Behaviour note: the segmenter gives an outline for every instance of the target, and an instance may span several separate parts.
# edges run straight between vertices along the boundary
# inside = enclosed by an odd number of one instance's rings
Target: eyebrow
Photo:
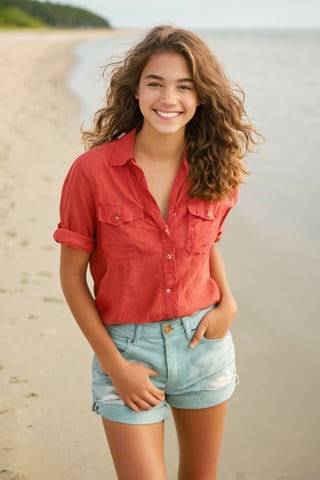
[[[149,79],[162,80],[163,82],[164,78],[158,75],[154,74],[149,74],[144,77],[144,79]],[[187,82],[193,83],[193,79],[188,77],[184,78],[181,78],[176,81],[180,83]]]

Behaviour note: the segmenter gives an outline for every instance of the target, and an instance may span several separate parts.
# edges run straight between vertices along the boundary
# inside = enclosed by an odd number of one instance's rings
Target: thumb
[[[189,344],[190,348],[195,348],[200,342],[204,334],[206,329],[204,325],[199,324],[197,329]]]

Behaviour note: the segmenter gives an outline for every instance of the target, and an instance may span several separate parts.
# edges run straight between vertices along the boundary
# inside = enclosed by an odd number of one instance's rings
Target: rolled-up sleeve
[[[73,164],[68,173],[63,185],[60,204],[60,221],[57,228],[54,233],[54,238],[58,243],[62,243],[73,248],[91,252],[95,249],[96,225],[96,208],[93,193],[93,187],[91,178],[84,162],[79,158]]]
[[[233,193],[231,196],[229,201],[228,201],[226,209],[221,219],[217,235],[215,241],[215,243],[219,242],[221,238],[223,233],[224,225],[226,219],[231,210],[236,204],[238,199],[239,190],[238,186],[237,188],[234,188]]]

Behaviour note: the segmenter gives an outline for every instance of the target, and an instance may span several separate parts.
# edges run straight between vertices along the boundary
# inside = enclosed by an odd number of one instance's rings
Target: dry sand
[[[0,153],[0,222],[1,240],[0,251],[1,273],[0,296],[1,302],[0,340],[1,344],[0,377],[0,480],[115,480],[115,476],[98,417],[90,412],[90,373],[91,351],[75,325],[64,303],[58,280],[58,248],[52,240],[52,232],[58,220],[58,203],[62,181],[71,162],[81,151],[77,104],[65,87],[65,75],[74,60],[72,47],[80,40],[92,36],[92,32],[27,33],[4,33],[0,35],[1,78],[0,83],[1,136]],[[234,326],[241,380],[237,393],[231,402],[221,463],[221,480],[317,480],[320,476],[318,453],[318,408],[320,397],[317,381],[319,372],[317,305],[313,278],[301,278],[308,286],[309,298],[301,296],[289,266],[278,261],[279,256],[242,217],[235,211],[230,218],[222,248],[227,260],[231,281],[240,305],[240,312]],[[170,480],[176,479],[177,450],[174,430],[171,419],[168,423],[166,452]]]
[[[0,288],[1,302],[0,338],[1,344],[0,375],[0,479],[78,480],[92,478],[113,478],[108,472],[108,463],[103,437],[97,417],[90,413],[90,351],[70,317],[63,300],[58,281],[58,249],[51,236],[58,219],[57,203],[63,178],[70,163],[81,150],[77,103],[65,89],[65,74],[74,61],[73,46],[81,40],[103,32],[19,32],[0,34],[1,81],[0,85],[1,137],[0,154],[0,174],[1,284]]]

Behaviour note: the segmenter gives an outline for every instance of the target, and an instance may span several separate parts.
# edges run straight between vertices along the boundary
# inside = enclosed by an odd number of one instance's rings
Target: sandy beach
[[[103,32],[21,32],[0,34],[1,80],[0,84],[1,110],[0,188],[1,258],[1,301],[0,420],[1,424],[0,479],[74,479],[103,478],[103,471],[108,476],[108,461],[98,418],[90,414],[90,351],[71,319],[64,303],[58,281],[58,249],[51,236],[58,219],[57,204],[63,178],[70,163],[82,150],[77,119],[77,103],[65,89],[65,76],[74,61],[73,46],[78,42]]]
[[[90,413],[90,371],[92,354],[66,307],[59,285],[58,274],[59,247],[53,241],[52,234],[58,220],[58,205],[62,181],[71,162],[82,150],[77,102],[66,89],[65,78],[75,59],[73,49],[77,42],[102,32],[16,32],[0,34],[1,79],[0,84],[1,135],[0,156],[0,256],[1,272],[0,295],[1,302],[0,337],[0,480],[116,480],[98,416]],[[267,244],[261,233],[235,210],[230,216],[221,248],[225,256],[231,282],[239,303],[239,314],[233,329],[238,355],[238,366],[241,380],[237,393],[231,401],[221,462],[221,480],[317,480],[320,476],[320,463],[318,455],[318,408],[320,397],[318,382],[319,360],[318,347],[319,331],[316,278],[307,271],[303,273],[285,262],[279,262],[279,253]],[[169,480],[176,479],[177,449],[172,420],[168,420],[166,450]],[[305,288],[303,293],[295,280],[298,275]]]

